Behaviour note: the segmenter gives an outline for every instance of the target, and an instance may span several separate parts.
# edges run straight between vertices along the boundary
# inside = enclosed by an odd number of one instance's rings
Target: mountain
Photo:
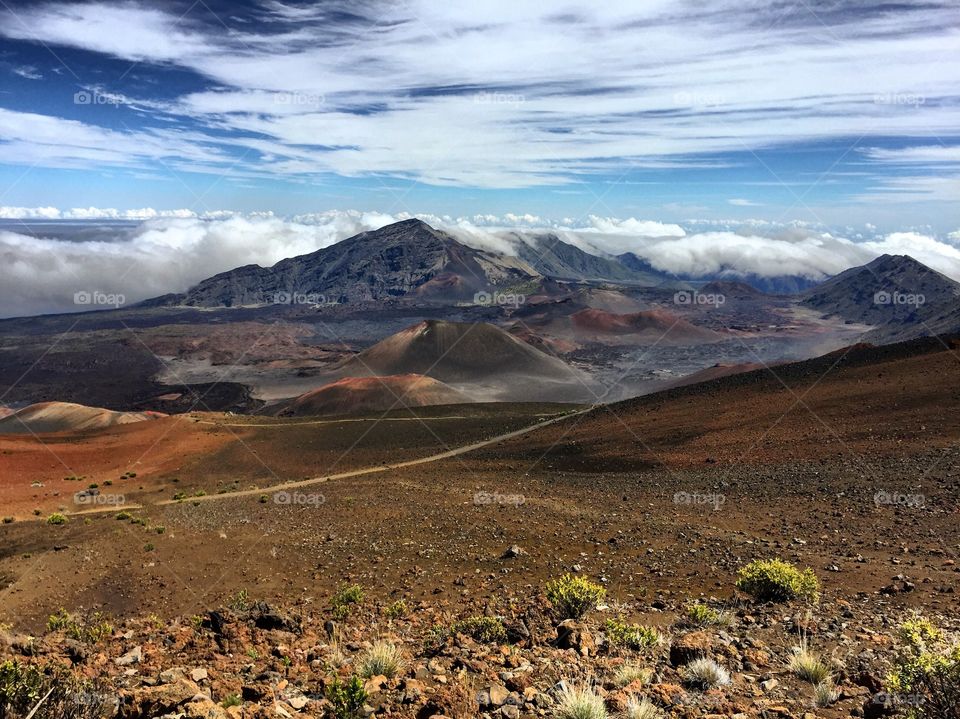
[[[146,303],[203,307],[233,307],[249,305],[303,303],[352,303],[410,296],[425,300],[435,299],[449,301],[470,299],[479,291],[529,280],[538,276],[535,271],[516,258],[498,256],[468,247],[442,231],[436,230],[420,220],[411,219],[359,234],[313,253],[283,260],[269,268],[249,265],[216,275],[203,281],[183,294],[166,296]]]
[[[345,367],[367,371],[359,373],[385,375],[421,374],[449,382],[465,382],[515,375],[564,380],[571,379],[574,371],[563,362],[517,339],[502,329],[486,323],[461,323],[436,320],[427,320],[411,326],[383,340],[346,362]]]
[[[603,257],[589,253],[569,243],[562,241],[557,235],[552,233],[529,236],[524,236],[514,233],[516,252],[518,257],[542,275],[556,279],[579,280],[596,280],[615,281],[646,286],[656,286],[665,278],[654,272],[634,269],[613,258]]]
[[[806,293],[802,303],[826,315],[834,315],[851,322],[873,325],[875,329],[865,335],[866,340],[878,343],[887,343],[919,336],[951,333],[960,329],[960,284],[906,255],[884,255],[865,265],[849,269],[822,283]]]
[[[64,402],[44,402],[30,405],[0,419],[0,434],[33,434],[90,430],[155,419],[166,415],[154,412],[117,412],[105,409]]]
[[[377,377],[346,377],[304,394],[277,407],[279,416],[312,416],[358,414],[432,405],[457,404],[472,402],[469,397],[438,380],[418,374],[408,374]]]

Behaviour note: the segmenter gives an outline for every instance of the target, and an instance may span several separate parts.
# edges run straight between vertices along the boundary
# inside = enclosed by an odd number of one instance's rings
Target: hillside
[[[0,415],[0,434],[36,434],[100,429],[113,426],[155,419],[164,415],[154,412],[116,412],[110,410],[63,402],[45,402],[27,406],[6,416]]]
[[[275,407],[275,413],[281,416],[311,416],[360,414],[412,407],[465,403],[471,401],[466,395],[435,379],[417,374],[376,377],[345,377]]]

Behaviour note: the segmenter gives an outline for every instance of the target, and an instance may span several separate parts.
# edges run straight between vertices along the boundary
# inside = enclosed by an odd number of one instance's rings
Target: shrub
[[[50,525],[62,525],[68,522],[67,517],[63,514],[58,512],[53,513],[47,518],[46,523]]]
[[[623,719],[661,719],[664,715],[662,710],[646,698],[639,699],[631,697],[628,701],[625,709],[623,713]]]
[[[567,574],[556,580],[549,582],[546,587],[546,593],[549,600],[565,618],[579,619],[588,612],[596,608],[605,596],[606,590],[599,585],[583,577]]]
[[[607,619],[605,630],[611,645],[624,647],[635,650],[640,650],[659,645],[664,637],[654,629],[636,624],[631,625],[618,619]]]
[[[236,694],[228,694],[221,702],[221,706],[225,709],[233,707],[241,706],[243,702],[242,698]]]
[[[437,654],[443,649],[450,635],[449,628],[441,624],[435,624],[427,633],[424,639],[424,651],[428,654]]]
[[[794,648],[789,664],[789,670],[798,677],[815,685],[827,682],[830,678],[830,668],[821,659],[818,654],[810,649],[805,638],[801,638],[800,644]]]
[[[115,518],[119,521],[125,521],[131,519],[132,515],[128,512],[124,510],[122,510],[115,515]]]
[[[625,687],[637,681],[645,685],[650,684],[655,673],[652,669],[629,664],[624,664],[617,669],[614,675],[614,683],[619,687]]]
[[[29,715],[34,719],[99,719],[105,714],[107,707],[107,694],[98,690],[95,684],[74,679],[60,667],[42,667],[20,663],[18,659],[0,663],[0,717],[24,717]],[[36,713],[30,713],[45,696],[45,701],[36,709]],[[78,697],[82,697],[83,701],[78,701]]]
[[[736,586],[761,601],[783,602],[797,598],[814,601],[819,597],[819,583],[812,569],[801,570],[789,563],[778,559],[771,560],[757,560],[743,567],[739,572]]]
[[[388,642],[378,640],[364,654],[359,661],[360,675],[365,678],[382,675],[388,678],[394,678],[403,667],[404,662],[400,648]]]
[[[716,626],[721,626],[729,623],[729,618],[725,613],[714,609],[703,603],[699,602],[695,602],[687,607],[687,620],[692,624],[699,627]]]
[[[360,678],[354,676],[348,682],[343,683],[336,677],[327,685],[325,696],[330,705],[326,715],[330,719],[358,719],[363,716],[363,708],[366,702],[367,694]]]
[[[555,716],[559,719],[607,719],[608,715],[603,699],[590,689],[586,688],[579,689],[566,686],[560,695]]]
[[[228,602],[228,607],[233,610],[238,612],[242,612],[248,609],[251,605],[250,597],[246,589],[239,589],[236,593]]]
[[[480,642],[487,643],[497,643],[505,641],[507,637],[505,628],[501,620],[494,617],[473,616],[467,619],[455,622],[451,628],[453,632],[467,635]]]
[[[72,639],[88,643],[96,643],[113,633],[113,628],[111,624],[104,620],[102,613],[98,612],[83,616],[69,614],[65,609],[61,608],[58,612],[48,618],[47,627],[48,631],[53,632],[62,630]]]
[[[364,595],[364,591],[360,585],[356,584],[354,585],[342,585],[334,596],[332,601],[334,606],[354,604],[359,604],[363,601]]]
[[[398,619],[404,617],[409,613],[409,609],[404,599],[399,599],[384,609],[385,616],[390,619]]]
[[[823,682],[816,684],[814,688],[814,702],[816,706],[821,708],[830,706],[839,699],[839,694],[833,681],[828,680]]]
[[[960,719],[960,643],[947,636],[927,619],[916,617],[903,623],[899,631],[900,644],[888,682],[889,688],[903,703],[908,705],[906,715],[912,719]]]
[[[698,658],[687,664],[683,671],[684,682],[689,686],[700,689],[706,690],[729,684],[731,680],[728,671],[712,660],[707,658]]]

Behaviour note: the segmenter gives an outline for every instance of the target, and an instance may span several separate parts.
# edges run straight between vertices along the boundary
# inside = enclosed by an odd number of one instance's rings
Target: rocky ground
[[[558,716],[558,701],[565,687],[591,687],[604,701],[611,714],[625,709],[630,697],[647,697],[668,717],[876,717],[892,715],[884,681],[895,649],[894,628],[908,613],[890,608],[881,594],[842,598],[826,593],[818,603],[761,604],[740,593],[725,600],[707,598],[705,603],[721,613],[719,621],[702,627],[688,617],[690,598],[657,594],[628,602],[612,595],[581,620],[564,620],[539,587],[521,587],[473,605],[474,620],[440,596],[419,602],[379,601],[343,589],[328,602],[271,605],[239,592],[226,606],[164,622],[156,617],[132,618],[108,625],[104,617],[79,614],[35,638],[7,630],[2,637],[2,658],[40,665],[59,664],[80,681],[71,691],[84,716],[153,717],[192,719],[346,716],[331,700],[331,688],[360,676],[366,696],[358,705],[356,716],[521,718]],[[836,697],[828,706],[816,706],[813,685],[791,673],[788,660],[802,640],[829,665]],[[605,622],[620,617],[632,622],[638,617],[661,633],[660,644],[635,650],[618,644]],[[730,684],[709,689],[695,688],[688,680],[687,666],[700,656],[713,659],[730,672]],[[400,649],[396,673],[369,666],[368,653],[385,642]],[[524,558],[523,547],[510,547],[501,559],[505,567]]]

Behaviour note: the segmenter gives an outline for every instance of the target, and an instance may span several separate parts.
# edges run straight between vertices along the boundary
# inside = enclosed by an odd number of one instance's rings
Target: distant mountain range
[[[811,288],[809,279],[790,276],[766,278],[725,269],[704,285],[704,279],[678,278],[658,270],[633,252],[607,258],[587,252],[551,234],[512,237],[515,255],[473,248],[415,218],[357,235],[310,254],[286,259],[267,269],[253,264],[215,275],[182,294],[168,295],[142,303],[146,306],[235,307],[277,304],[351,304],[398,299],[424,305],[469,302],[482,292],[518,290],[530,295],[567,296],[581,284],[610,284],[634,291],[665,291],[692,287],[760,301],[764,292],[797,294],[804,306],[850,322],[875,326],[864,339],[882,343],[923,335],[954,332],[960,327],[960,285],[909,257],[885,255],[864,266],[850,269]]]

